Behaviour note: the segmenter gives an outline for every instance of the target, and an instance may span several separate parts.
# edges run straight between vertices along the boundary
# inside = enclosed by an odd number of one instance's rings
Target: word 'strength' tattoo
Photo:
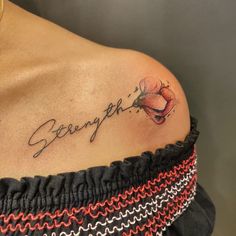
[[[90,138],[90,143],[94,141],[98,131],[104,121],[114,115],[127,110],[131,112],[130,108],[137,108],[136,112],[139,112],[139,109],[143,109],[148,116],[158,125],[163,124],[168,116],[170,115],[170,111],[172,111],[176,104],[176,100],[175,95],[169,87],[169,81],[167,86],[160,80],[149,76],[141,80],[139,84],[139,88],[137,86],[132,94],[135,94],[139,90],[140,94],[136,97],[131,105],[127,107],[123,108],[122,103],[123,101],[121,97],[116,104],[110,103],[107,107],[103,112],[105,113],[102,118],[96,117],[83,123],[83,125],[75,125],[71,124],[67,125],[62,124],[58,125],[56,119],[50,119],[42,124],[35,130],[31,136],[28,141],[29,146],[41,145],[40,149],[33,155],[34,158],[38,157],[46,148],[56,140],[63,138],[69,134],[71,135],[77,133],[83,129],[87,128],[89,126],[95,126],[95,129]],[[40,132],[40,134],[46,131],[45,137],[42,138],[38,137]],[[127,98],[131,98],[131,94],[130,93]]]

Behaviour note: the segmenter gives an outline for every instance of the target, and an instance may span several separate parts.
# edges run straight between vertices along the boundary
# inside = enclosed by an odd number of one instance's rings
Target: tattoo
[[[96,137],[98,131],[104,121],[111,117],[120,113],[128,110],[131,114],[131,108],[137,108],[136,113],[138,113],[142,108],[152,121],[159,125],[165,123],[166,117],[170,117],[170,111],[175,107],[176,103],[176,99],[173,91],[169,88],[169,84],[165,85],[161,80],[158,80],[152,77],[146,77],[139,82],[139,89],[136,85],[133,95],[139,90],[140,94],[135,98],[130,106],[123,108],[121,103],[123,102],[122,98],[118,99],[117,104],[110,103],[104,111],[103,109],[104,114],[103,117],[95,117],[94,119],[84,122],[81,126],[77,124],[75,125],[71,123],[67,125],[63,124],[58,124],[57,119],[50,119],[45,122],[38,127],[29,138],[28,143],[29,146],[42,146],[33,156],[35,158],[39,156],[42,152],[58,139],[62,139],[66,136],[75,134],[88,127],[93,126],[96,128],[90,137],[90,143],[92,143]],[[132,98],[132,94],[128,94],[128,98]],[[43,133],[43,138],[37,138]]]
[[[153,121],[157,124],[161,124],[165,122],[166,118],[166,117],[175,106],[176,104],[176,100],[175,95],[171,89],[170,90],[169,85],[170,84],[166,85],[160,80],[154,80],[153,77],[147,77],[143,79],[142,79],[139,84],[139,88],[141,92],[138,97],[137,97],[133,103],[134,108],[135,107],[142,108]]]

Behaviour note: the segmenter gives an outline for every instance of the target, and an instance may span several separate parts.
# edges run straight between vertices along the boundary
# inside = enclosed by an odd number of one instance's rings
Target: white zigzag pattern
[[[107,225],[105,224],[107,223],[97,222],[94,228],[90,223],[88,227],[89,228],[85,228],[81,226],[80,225],[80,229],[79,229],[77,234],[74,235],[77,235],[81,230],[85,231],[89,231],[87,230],[92,229],[95,230],[98,225],[99,224],[103,226]],[[146,207],[148,205],[154,205],[152,204],[155,203],[157,203],[157,202],[152,200],[152,201],[154,203],[150,203],[146,203],[145,206],[139,205],[139,210],[137,210],[134,208],[133,207],[134,211],[131,211],[131,212],[127,210],[126,209],[126,213],[133,214],[135,210],[137,212],[138,212],[142,209],[140,208],[145,209]],[[119,231],[124,228],[114,227],[112,231],[107,228],[106,227],[105,232],[114,233],[114,229],[118,230]],[[155,210],[153,211],[156,212],[156,211],[158,210],[156,209],[161,207],[163,202],[168,202],[168,199],[171,198],[173,199],[175,197],[168,196],[170,197],[166,200],[163,200],[159,206],[157,205]],[[111,223],[115,220],[112,219],[116,219],[120,220],[122,218],[113,217],[110,221],[108,220],[104,220],[107,222]],[[141,214],[142,216],[146,218],[148,213],[150,215],[154,214],[152,213],[150,213],[146,210],[145,210],[146,214],[146,216],[143,216],[143,214]],[[63,236],[72,235],[70,234],[66,234],[65,232],[61,232],[60,235],[61,236],[65,235]],[[101,232],[97,232],[97,235],[108,235],[106,234],[102,234]],[[142,219],[135,216],[134,218],[138,220],[136,221],[139,221]],[[126,225],[123,222],[122,225],[126,227],[130,226],[130,224]],[[135,221],[131,222],[133,221],[128,220],[129,223],[134,224],[135,222]],[[57,234],[53,233],[52,232],[51,236],[55,236]],[[127,217],[128,214],[124,215],[121,214],[121,216],[123,216]],[[188,180],[190,178],[185,178],[185,180]],[[188,185],[186,184],[188,183],[184,183],[184,186]],[[42,235],[45,236],[47,236],[47,234]],[[176,183],[177,185],[179,184],[177,183]],[[190,175],[189,173],[188,176]],[[175,194],[178,192],[174,193]],[[177,191],[179,191],[178,189]],[[183,183],[183,180],[182,181]],[[183,186],[182,187],[183,189]]]
[[[174,217],[167,222],[165,227],[161,228],[161,232],[156,232],[156,235],[158,236],[162,236],[162,233],[166,230],[167,226],[170,226],[181,214],[182,213],[186,210],[194,198],[196,187],[194,187],[191,196],[187,202],[183,203],[184,207],[175,213],[174,212]],[[123,223],[121,225],[125,226],[120,228],[119,228],[115,226],[114,225],[113,230],[105,229],[106,233],[104,234],[100,232],[97,232],[96,235],[103,236],[109,235],[117,230],[117,231],[121,231],[125,228],[129,228],[131,224],[135,224],[137,222],[135,221],[128,220],[128,224],[127,225]],[[60,236],[79,236],[81,232],[79,230],[76,232],[72,230],[68,235],[66,232],[62,232],[58,235]],[[138,220],[136,221],[140,221],[142,217],[138,218],[135,216],[134,218]],[[51,235],[52,236],[57,236],[57,235],[54,231]],[[93,234],[89,234],[88,236],[94,236]],[[47,236],[47,234],[43,234],[43,236]],[[108,233],[110,234],[107,234]]]
[[[184,212],[188,207],[194,199],[194,197],[196,193],[196,186],[194,186],[193,190],[193,194],[192,192],[190,199],[189,197],[189,200],[185,203],[182,204],[186,207],[183,207],[183,209],[181,209],[175,213],[174,212],[174,216],[173,218],[169,220],[170,221],[166,223],[166,227],[165,225],[162,229],[161,227],[161,232],[157,232],[156,236],[157,235],[158,236],[162,236],[162,234],[165,230],[166,232],[167,226],[169,226]]]
[[[103,236],[105,235],[114,233],[116,229],[117,230],[120,231],[136,223],[136,222],[148,217],[148,215],[153,215],[153,212],[157,212],[158,208],[161,208],[164,202],[168,202],[169,200],[174,198],[189,182],[191,178],[196,172],[196,159],[194,162],[194,166],[188,171],[190,172],[186,174],[186,177],[184,177],[177,183],[169,189],[165,189],[165,192],[161,195],[157,195],[155,198],[156,200],[151,199],[151,204],[150,202],[146,202],[144,206],[141,204],[139,204],[138,208],[133,207],[133,211],[126,210],[124,214],[123,215],[121,211],[119,214],[120,217],[115,217],[115,216],[110,219],[105,219],[105,222],[102,222],[98,221],[94,226],[90,223],[86,228],[82,226],[80,226],[77,232],[71,231],[68,235],[66,232],[62,232],[58,235],[61,236],[78,236],[81,232],[82,231],[95,230],[98,226],[99,225],[104,226],[108,223],[110,224],[114,222],[114,220],[120,221],[121,220],[125,218],[129,215],[133,215],[135,212],[138,213],[142,210],[145,210],[145,214],[140,213],[140,217],[135,216],[133,217],[134,221],[128,220],[128,224],[122,223],[121,224],[122,227],[119,228],[115,225],[111,231],[107,226],[105,229],[105,233],[99,232],[96,233],[97,236]],[[185,209],[184,206],[182,210],[181,208],[176,214],[175,212],[174,216],[167,225],[167,226],[171,224],[175,218],[181,214]],[[194,196],[187,201],[187,202],[182,205],[186,206],[190,204],[187,203],[190,203],[194,197]],[[152,210],[149,213],[146,209],[148,205],[150,205]],[[195,186],[190,195],[196,195],[194,194],[195,190],[196,186]],[[158,206],[157,204],[157,198],[158,199],[162,199],[162,200]],[[156,236],[161,236],[163,232],[157,232]],[[163,199],[167,194],[168,193],[172,195],[168,196],[167,195],[167,199]],[[57,235],[54,231],[51,235],[51,236],[55,236]],[[162,231],[166,231],[166,227],[163,227]],[[43,234],[43,236],[47,236],[47,234]],[[156,205],[156,207],[153,207],[153,205]]]

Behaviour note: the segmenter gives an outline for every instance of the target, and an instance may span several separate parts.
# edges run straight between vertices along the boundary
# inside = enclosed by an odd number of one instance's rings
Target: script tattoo
[[[96,137],[98,131],[101,126],[105,120],[115,115],[119,115],[120,112],[124,112],[128,110],[131,112],[131,108],[135,108],[137,113],[141,109],[145,111],[145,112],[155,124],[161,125],[165,122],[166,118],[170,115],[170,111],[174,110],[176,104],[176,100],[175,95],[170,88],[168,81],[166,86],[161,80],[148,76],[141,80],[138,87],[136,86],[132,94],[136,94],[139,90],[139,95],[135,97],[135,98],[130,106],[123,108],[122,105],[123,99],[119,98],[116,104],[110,103],[104,111],[103,109],[104,115],[103,117],[95,117],[94,119],[86,121],[82,125],[74,124],[58,124],[57,120],[52,118],[48,120],[39,126],[33,133],[30,137],[28,141],[28,146],[40,146],[40,149],[32,156],[35,158],[39,156],[46,148],[58,139],[62,139],[66,136],[75,134],[88,127],[94,126],[95,129],[90,138],[90,143],[92,143]],[[43,137],[39,138],[42,132],[46,131]],[[128,98],[133,97],[129,93]]]
[[[119,115],[119,113],[131,108],[133,105],[130,106],[125,108],[122,108],[121,103],[122,105],[122,99],[120,98],[115,106],[113,103],[110,103],[106,109],[104,110],[105,114],[102,118],[98,117],[96,117],[92,120],[85,121],[83,125],[75,125],[71,124],[67,125],[62,124],[58,126],[57,127],[57,123],[56,119],[51,119],[47,121],[38,127],[34,132],[30,138],[28,143],[31,147],[38,144],[42,144],[42,148],[37,152],[32,156],[34,157],[38,157],[42,152],[42,151],[55,141],[56,139],[60,139],[64,137],[69,134],[71,135],[77,133],[83,129],[87,128],[89,126],[95,126],[95,129],[90,138],[90,142],[93,142],[97,134],[98,130],[106,119],[111,117],[115,114]],[[37,141],[33,141],[35,136],[36,136],[39,131],[48,127],[48,131],[51,135],[52,136],[50,140],[43,138]]]

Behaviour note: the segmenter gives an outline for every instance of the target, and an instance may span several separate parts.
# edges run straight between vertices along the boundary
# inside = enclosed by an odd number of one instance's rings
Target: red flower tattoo
[[[133,106],[144,110],[149,117],[157,124],[161,124],[165,122],[166,118],[166,117],[175,106],[176,104],[176,100],[175,95],[171,89],[170,90],[169,85],[164,85],[162,81],[160,80],[156,80],[152,77],[147,77],[143,79],[142,79],[139,84],[140,94],[135,100],[133,103]]]

